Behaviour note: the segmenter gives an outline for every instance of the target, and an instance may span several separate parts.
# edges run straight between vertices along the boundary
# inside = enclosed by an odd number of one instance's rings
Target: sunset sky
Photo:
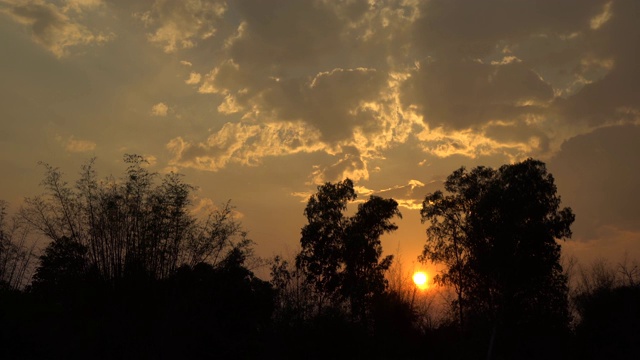
[[[398,232],[384,238],[383,246],[388,253],[400,252],[407,265],[416,259],[426,238],[418,210],[425,195],[442,188],[442,180],[459,166],[497,166],[531,157],[543,160],[554,177],[564,206],[572,207],[576,216],[573,238],[564,244],[564,250],[585,262],[601,256],[617,263],[627,250],[631,259],[640,257],[640,0],[439,0],[339,1],[95,0],[0,0],[0,197],[17,209],[25,196],[37,195],[44,168],[37,165],[40,160],[61,168],[72,183],[82,163],[95,156],[101,176],[123,173],[123,153],[146,155],[154,172],[176,171],[186,174],[186,181],[199,187],[193,204],[197,207],[219,204],[231,199],[260,256],[291,255],[297,251],[305,201],[320,183],[352,178],[362,200],[372,194],[397,199],[403,215]]]

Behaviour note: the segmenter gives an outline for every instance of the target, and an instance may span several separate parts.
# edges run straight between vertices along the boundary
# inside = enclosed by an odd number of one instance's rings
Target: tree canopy
[[[136,272],[155,279],[167,278],[182,265],[194,266],[203,262],[215,265],[222,261],[230,252],[249,248],[245,233],[233,217],[233,209],[228,203],[201,218],[195,216],[191,211],[191,193],[195,188],[184,182],[179,174],[171,173],[164,175],[158,184],[159,175],[148,171],[145,158],[138,155],[125,155],[124,160],[128,166],[122,178],[109,177],[103,180],[98,180],[93,159],[84,165],[75,186],[68,185],[59,169],[44,163],[45,175],[42,184],[46,191],[43,195],[25,199],[25,205],[20,212],[20,218],[58,245],[65,249],[75,248],[68,244],[75,244],[87,250],[83,253],[87,268],[93,268],[106,280],[118,280]],[[43,275],[47,273],[50,260],[60,257],[54,247],[51,254],[45,254],[39,274]]]
[[[301,240],[302,249],[296,260],[297,266],[305,272],[307,282],[313,285],[317,292],[326,299],[334,302],[348,299],[353,316],[362,317],[372,297],[383,292],[386,288],[386,280],[384,274],[391,264],[393,257],[389,255],[383,258],[380,236],[398,228],[391,220],[395,217],[401,217],[396,200],[372,196],[366,201],[358,205],[358,210],[354,216],[345,216],[348,202],[355,200],[357,196],[350,179],[335,184],[327,183],[318,187],[318,192],[310,197],[304,212],[309,224],[303,226]]]
[[[427,239],[421,259],[444,264],[446,268],[436,279],[455,288],[457,295],[456,306],[461,325],[467,316],[485,320],[498,327],[533,328],[535,324],[561,326],[568,324],[567,292],[567,279],[560,264],[560,245],[556,240],[570,237],[574,216],[570,208],[560,208],[560,201],[552,175],[546,172],[545,163],[529,159],[519,163],[503,166],[496,170],[481,166],[468,171],[463,167],[453,172],[444,183],[447,194],[437,191],[426,196],[421,211],[423,222],[428,222]]]

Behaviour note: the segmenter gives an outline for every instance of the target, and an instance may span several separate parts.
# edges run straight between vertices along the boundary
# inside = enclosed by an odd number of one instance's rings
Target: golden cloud
[[[214,20],[222,17],[227,8],[226,3],[222,1],[188,0],[155,0],[150,10],[135,15],[148,27],[153,28],[152,32],[148,34],[149,41],[163,47],[164,52],[173,53],[181,49],[186,49],[194,47],[198,41],[206,39],[214,35],[216,31]]]
[[[184,82],[187,84],[194,85],[199,83],[201,79],[201,74],[200,74],[196,72],[191,72],[188,79]]]
[[[77,20],[82,9],[89,9],[100,4],[96,1],[75,1],[68,3],[66,7],[59,7],[54,4],[38,0],[16,1],[4,1],[7,7],[0,10],[15,21],[29,27],[34,41],[48,50],[59,58],[66,56],[70,47],[91,44],[100,44],[110,41],[116,36],[112,33],[107,34],[94,32]]]
[[[183,167],[187,167],[211,171],[217,171],[231,163],[253,166],[260,164],[262,158],[270,156],[281,156],[303,152],[308,153],[322,150],[327,146],[320,141],[318,132],[301,123],[282,123],[253,124],[235,123],[227,123],[218,131],[210,135],[205,142],[191,142],[179,137],[173,139],[166,145],[173,157],[169,164]]]

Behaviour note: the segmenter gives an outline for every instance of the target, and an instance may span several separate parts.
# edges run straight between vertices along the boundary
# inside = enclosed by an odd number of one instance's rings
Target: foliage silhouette
[[[578,348],[581,359],[627,359],[640,356],[640,345],[638,341],[640,337],[640,286],[618,286],[610,289],[602,288],[590,293],[581,294],[576,300],[577,309],[581,319],[576,329],[579,344]]]
[[[582,359],[621,359],[636,358],[640,356],[640,345],[637,340],[640,336],[640,273],[637,261],[629,264],[626,258],[615,268],[603,260],[595,260],[587,270],[581,268],[580,277],[573,295],[573,301],[578,320],[575,331],[577,356]]]
[[[29,279],[31,273],[34,255],[35,244],[27,247],[27,241],[28,229],[23,226],[15,219],[7,219],[7,211],[8,204],[4,201],[0,200],[0,287],[11,289],[21,289]]]
[[[350,218],[344,215],[348,202],[356,199],[352,181],[348,179],[335,184],[327,183],[318,187],[318,192],[310,197],[304,212],[309,223],[302,228],[301,244],[302,249],[296,258],[296,265],[304,274],[308,283],[312,284],[320,297],[319,306],[327,300],[335,306],[345,300],[349,302],[351,314],[355,319],[365,320],[373,297],[384,292],[387,284],[384,274],[391,264],[393,257],[387,256],[381,259],[382,251],[379,236],[398,229],[391,219],[401,217],[396,200],[371,196],[366,202],[359,204],[356,214]]]
[[[567,281],[560,264],[560,246],[555,240],[571,237],[570,225],[575,220],[570,208],[561,209],[553,179],[542,162],[530,159],[520,163],[505,165],[496,170],[484,167],[477,167],[468,172],[463,167],[455,171],[445,181],[446,196],[440,191],[426,195],[421,212],[423,222],[429,222],[427,241],[421,259],[445,264],[447,269],[435,279],[455,288],[457,295],[456,306],[460,325],[467,330],[489,328],[492,334],[487,342],[490,356],[495,345],[503,355],[529,345],[525,340],[540,335],[537,331],[542,331],[545,338],[553,339],[555,335],[566,331],[569,319],[567,297]]]
[[[81,244],[66,237],[62,237],[51,242],[46,248],[44,253],[40,258],[40,264],[34,276],[32,286],[32,291],[49,293],[58,292],[65,292],[79,285],[87,272],[86,256],[87,248]]]
[[[427,326],[411,301],[411,288],[388,272],[392,257],[383,257],[379,237],[396,229],[393,218],[400,215],[395,200],[371,197],[350,214],[346,205],[357,198],[351,180],[320,186],[305,208],[308,223],[302,228],[301,251],[293,262],[276,257],[271,264],[271,282],[263,281],[253,273],[253,244],[234,217],[229,203],[205,217],[195,217],[190,205],[192,187],[175,174],[162,177],[148,172],[141,157],[128,155],[126,176],[97,181],[92,162],[86,164],[75,187],[67,186],[59,170],[45,165],[46,195],[29,199],[14,223],[8,221],[3,210],[0,225],[0,337],[0,358],[155,358],[407,358],[463,359],[485,357],[496,359],[583,358],[634,358],[640,356],[640,301],[638,264],[621,263],[617,270],[597,263],[577,280],[571,297],[575,318],[573,333],[568,330],[567,279],[559,262],[560,247],[556,241],[569,236],[573,215],[570,209],[561,209],[553,179],[541,162],[529,160],[495,170],[483,167],[453,172],[445,184],[448,195],[438,192],[427,195],[421,215],[430,225],[423,259],[448,264],[438,280],[455,288],[459,297],[452,303],[456,314]],[[52,239],[41,255],[31,285],[24,288],[32,255],[25,242],[26,223]]]
[[[157,186],[154,182],[158,175],[147,170],[145,158],[137,155],[125,155],[124,160],[128,166],[124,178],[117,180],[111,177],[103,181],[98,181],[93,159],[84,165],[75,187],[71,187],[63,178],[63,174],[56,168],[44,163],[45,175],[42,184],[46,191],[44,195],[26,199],[26,205],[19,211],[22,219],[53,241],[66,238],[85,246],[87,266],[96,269],[103,278],[114,281],[129,276],[139,276],[143,273],[155,279],[167,278],[182,264],[193,266],[201,262],[207,262],[215,265],[234,244],[245,241],[247,236],[233,217],[233,208],[228,204],[210,213],[205,219],[198,219],[190,211],[192,186],[183,182],[180,175],[173,173],[165,175]]]
[[[89,354],[94,358],[159,358],[185,356],[200,357],[247,355],[260,350],[257,346],[268,331],[273,305],[271,285],[257,278],[246,264],[254,261],[253,244],[234,217],[233,208],[228,203],[202,217],[197,217],[190,209],[192,186],[183,182],[180,175],[168,174],[156,185],[157,175],[148,171],[143,157],[126,154],[127,171],[121,179],[109,178],[99,182],[92,160],[82,167],[80,178],[73,187],[67,184],[58,169],[45,164],[44,195],[27,199],[18,218],[51,240],[42,255],[31,286],[24,292],[2,289],[0,305],[12,307],[0,311],[0,319],[7,320],[1,339],[3,344],[16,344],[1,349],[0,353],[15,358],[81,358]],[[2,211],[2,240],[8,239]]]

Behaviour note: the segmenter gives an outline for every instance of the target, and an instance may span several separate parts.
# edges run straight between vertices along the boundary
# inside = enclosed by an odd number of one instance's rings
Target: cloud
[[[75,139],[73,136],[65,141],[63,141],[66,152],[77,153],[89,152],[95,150],[97,145],[94,141]],[[61,142],[62,140],[60,137],[59,139]]]
[[[298,79],[279,82],[262,94],[255,104],[269,111],[273,119],[292,120],[303,120],[319,130],[324,140],[330,142],[336,142],[350,138],[358,128],[374,132],[379,124],[376,120],[377,110],[375,106],[368,106],[381,100],[380,95],[387,83],[386,75],[373,69],[360,68],[352,69],[337,69],[319,73],[310,81],[303,82]]]
[[[461,155],[473,159],[500,154],[507,156],[513,161],[520,160],[540,150],[540,139],[532,134],[527,142],[520,139],[513,140],[503,139],[496,139],[489,137],[485,130],[475,130],[469,129],[456,131],[454,130],[447,130],[441,127],[433,129],[426,129],[416,135],[420,142],[419,147],[426,153],[433,155],[440,158],[445,158],[457,155]],[[514,129],[514,127],[506,125],[508,135],[515,135],[512,133],[508,133],[509,128]]]
[[[290,195],[294,197],[299,198],[300,202],[306,204],[311,196],[315,194],[314,193],[310,191],[305,191],[303,192],[292,192]]]
[[[263,82],[255,81],[242,70],[241,66],[232,61],[227,61],[207,75],[201,84],[199,92],[219,94],[225,96],[217,111],[225,114],[240,113],[243,118],[259,122],[303,122],[318,131],[321,141],[331,149],[349,147],[356,147],[363,157],[370,157],[381,148],[386,148],[394,142],[406,139],[414,120],[401,117],[397,111],[397,82],[392,75],[372,69],[363,68],[347,69],[336,68],[329,71],[320,72],[309,78],[292,78],[288,79],[270,78]],[[357,170],[354,176],[366,178],[366,171],[363,163],[355,164],[352,157],[343,160],[339,163]]]
[[[425,195],[424,190],[425,184],[417,180],[409,180],[407,184],[403,185],[397,185],[389,188],[378,190],[370,189],[364,186],[355,185],[354,188],[359,198],[356,202],[362,202],[370,196],[377,196],[385,198],[392,198],[398,203],[399,207],[411,210],[420,210],[422,207],[422,199]],[[308,200],[314,193],[313,191],[307,191],[303,192],[294,192],[289,195],[300,199],[300,202],[306,203]],[[326,180],[328,181],[335,182],[343,180],[345,178],[341,178],[336,180]],[[321,182],[314,185],[320,185],[325,182]],[[351,180],[355,180],[353,178],[349,177]]]
[[[565,99],[559,99],[553,109],[557,115],[574,124],[590,127],[620,123],[634,123],[640,120],[640,108],[638,104],[638,94],[640,90],[640,70],[637,65],[640,61],[640,47],[629,39],[640,38],[640,27],[638,27],[636,14],[640,11],[640,4],[636,1],[623,0],[606,3],[603,12],[607,21],[600,21],[597,29],[588,33],[589,47],[589,54],[583,58],[579,68],[580,73],[591,71],[601,74],[595,81],[585,81],[584,86],[572,96]]]
[[[423,61],[402,86],[402,99],[405,107],[414,107],[419,115],[424,116],[424,121],[432,127],[443,127],[457,130],[477,127],[492,121],[509,121],[524,117],[529,114],[541,113],[553,98],[553,89],[534,72],[521,62],[510,61],[491,64],[485,64],[475,61],[437,61],[433,62]]]
[[[96,32],[79,22],[82,18],[82,10],[93,8],[101,4],[97,1],[73,1],[68,3],[66,7],[59,7],[54,4],[45,2],[41,0],[32,0],[20,1],[7,0],[3,1],[5,7],[0,9],[2,13],[6,14],[15,21],[29,27],[34,41],[48,50],[59,58],[69,55],[69,48],[91,44],[100,44],[111,40],[116,36],[112,33],[106,34]]]
[[[201,74],[200,74],[196,72],[191,72],[188,79],[184,82],[187,84],[194,85],[199,83],[201,79]]]
[[[167,116],[169,109],[169,107],[165,104],[162,102],[156,103],[158,104],[153,105],[150,112],[152,116],[156,116],[163,117]]]
[[[612,14],[611,9],[612,1],[608,1],[604,6],[601,13],[598,14],[591,19],[590,24],[590,28],[594,30],[597,30],[605,24],[611,19]]]
[[[314,166],[314,170],[310,176],[311,178],[310,184],[314,184],[318,185],[327,182],[334,182],[341,181],[348,178],[356,182],[362,180],[367,180],[369,177],[369,172],[366,159],[362,156],[357,148],[353,147],[345,147],[341,149],[341,154],[338,161],[327,166],[322,166],[318,165]]]
[[[598,229],[594,239],[587,241],[566,241],[562,246],[563,255],[566,254],[573,256],[580,260],[580,264],[587,265],[593,261],[600,261],[603,259],[607,259],[616,263],[623,261],[626,255],[630,259],[640,259],[640,249],[638,245],[640,242],[640,232],[629,231],[623,230],[608,226],[604,226]]]
[[[640,121],[637,95],[640,88],[640,72],[636,64],[640,61],[638,46],[631,46],[627,40],[640,34],[631,14],[640,10],[637,2],[624,0],[616,1],[516,2],[506,4],[500,1],[477,2],[465,0],[423,2],[420,6],[420,17],[414,22],[415,48],[424,57],[408,72],[409,76],[401,87],[401,99],[404,109],[422,118],[429,127],[417,136],[423,141],[422,149],[442,157],[458,154],[470,157],[503,152],[513,160],[528,156],[549,156],[558,151],[562,143],[573,136],[588,133],[602,126],[617,124],[634,124]]]
[[[264,157],[273,156],[279,156],[298,153],[309,153],[322,150],[325,146],[320,140],[317,132],[300,123],[280,123],[257,124],[227,123],[218,131],[212,134],[203,142],[192,142],[179,137],[172,139],[167,145],[167,149],[174,155],[169,164],[179,166],[211,171],[217,171],[229,164],[239,164],[247,166],[254,166],[259,165]]]
[[[640,126],[631,126],[609,127],[600,129],[588,134],[576,137],[564,143],[560,152],[549,162],[549,166],[557,180],[559,191],[563,198],[564,205],[572,207],[577,216],[574,231],[577,238],[591,239],[597,236],[600,226],[612,226],[618,229],[639,232],[640,226],[637,221],[640,216],[637,205],[640,201],[640,194],[637,190],[640,185],[640,169],[637,165],[640,160]]]
[[[623,0],[614,2],[602,0],[570,0],[561,2],[543,2],[523,1],[506,3],[496,0],[491,0],[480,3],[468,0],[424,2],[421,6],[420,17],[415,23],[414,30],[418,40],[414,43],[423,54],[436,60],[471,60],[513,54],[535,65],[569,65],[563,69],[571,76],[579,77],[580,73],[571,67],[578,65],[587,56],[599,57],[604,54],[600,51],[608,45],[598,43],[600,38],[605,39],[615,46],[626,43],[623,37],[612,37],[608,32],[617,26],[623,25],[625,29],[635,29],[627,19],[634,10],[635,2]]]
[[[456,60],[482,58],[498,50],[527,41],[530,37],[538,35],[569,35],[577,31],[588,29],[591,18],[601,13],[605,0],[568,0],[560,2],[548,1],[525,1],[505,2],[501,0],[489,0],[480,2],[472,0],[437,0],[420,3],[420,17],[416,22],[413,35],[420,40],[415,43],[426,55],[430,54],[439,58],[447,58]]]
[[[446,156],[461,154],[469,157],[504,152],[515,158],[531,151],[546,152],[551,142],[545,131],[547,113],[555,99],[555,89],[527,61],[508,53],[484,61],[461,55],[452,60],[443,38],[434,38],[427,48],[439,57],[416,60],[422,50],[427,50],[422,38],[410,35],[433,20],[418,3],[389,1],[372,4],[353,2],[349,5],[317,2],[284,2],[277,5],[246,2],[234,4],[232,11],[238,15],[238,26],[224,41],[224,49],[214,68],[200,80],[199,93],[216,95],[220,99],[218,111],[224,115],[238,114],[242,119],[263,123],[301,121],[319,130],[322,141],[338,151],[351,147],[358,149],[358,157],[346,153],[334,164],[313,172],[319,179],[339,177],[337,168],[352,169],[360,178],[367,179],[366,160],[380,156],[381,151],[415,137],[425,152]],[[570,32],[583,25],[583,20],[599,14],[600,8],[594,6],[593,11],[582,9],[579,16],[569,24],[552,22],[552,31]],[[530,21],[529,28],[509,39],[523,41],[540,31],[550,30]],[[502,41],[495,32],[485,34],[484,42],[492,49]],[[457,8],[468,3],[459,1],[440,16],[455,18]],[[355,60],[372,66],[335,66],[337,57],[346,65]],[[515,32],[519,31],[514,22],[502,25]],[[353,49],[348,56],[340,56],[346,46]],[[548,21],[544,13],[536,13],[540,22]],[[511,11],[524,9],[516,5]],[[384,58],[382,62],[368,60]],[[413,46],[421,50],[413,53]]]
[[[363,147],[387,146],[391,125],[398,122],[394,91],[389,91],[390,76],[385,64],[378,61],[379,54],[373,55],[372,49],[380,50],[387,46],[374,36],[377,29],[406,26],[406,21],[389,24],[389,20],[406,20],[395,2],[393,9],[384,4],[377,8],[363,0],[342,3],[324,2],[284,1],[276,3],[252,2],[238,2],[233,4],[233,11],[239,18],[238,27],[224,40],[224,52],[215,66],[203,79],[198,92],[219,95],[221,100],[218,110],[224,114],[238,114],[244,118],[259,122],[302,121],[319,130],[323,141],[335,146],[355,146],[366,152]],[[354,59],[353,66],[349,66],[350,60],[340,62],[344,66],[336,66],[336,59],[345,57],[345,48],[356,49],[353,54],[371,53],[371,57]],[[371,68],[364,59],[373,59]],[[377,36],[388,36],[388,32],[382,32]],[[385,137],[385,142],[376,138]],[[406,133],[396,135],[406,137]]]
[[[103,6],[106,4],[101,0],[66,0],[64,9],[69,9],[79,13],[89,10],[92,10]]]
[[[497,156],[515,161],[531,156],[550,158],[566,140],[606,125],[638,122],[637,88],[640,83],[635,59],[637,48],[626,42],[623,29],[633,28],[634,1],[570,0],[563,2],[516,2],[459,0],[422,2],[389,0],[377,2],[358,1],[340,2],[232,2],[207,20],[208,26],[216,29],[216,36],[189,54],[189,66],[210,71],[193,71],[185,81],[216,101],[218,114],[228,124],[206,138],[195,135],[176,137],[170,146],[174,154],[174,165],[217,170],[229,164],[255,164],[265,156],[283,156],[303,152],[307,147],[280,147],[278,151],[261,149],[262,140],[252,143],[249,150],[243,152],[245,137],[257,138],[253,131],[297,124],[314,135],[313,151],[328,154],[326,163],[315,163],[309,183],[338,180],[347,176],[363,180],[369,179],[373,171],[386,171],[371,165],[396,146],[409,143],[428,157],[445,158],[457,155],[472,159]],[[156,1],[147,18],[150,28],[175,25],[192,15],[169,18],[167,10],[178,4]],[[202,29],[180,32],[184,39],[196,41]],[[223,138],[233,147],[225,150],[209,144]],[[191,10],[205,5],[198,1],[192,8],[179,10],[179,14],[192,14]],[[283,133],[275,130],[270,136],[286,143]],[[177,41],[160,43],[178,49]]]
[[[334,52],[336,45],[340,44],[340,34],[347,24],[338,17],[333,6],[325,2],[317,2],[286,0],[277,3],[245,1],[237,2],[235,10],[242,19],[242,23],[237,35],[228,42],[229,55],[239,64],[253,64],[259,61],[266,65],[280,63],[279,67],[285,68],[293,66],[308,66],[315,63]]]
[[[193,0],[155,0],[150,10],[137,14],[138,18],[152,31],[148,36],[149,41],[161,46],[166,53],[173,53],[181,49],[193,48],[198,42],[212,37],[216,32],[216,23],[224,14],[227,8],[225,1]]]
[[[344,55],[344,46],[355,47],[367,42],[367,53],[373,48],[379,49],[384,46],[373,37],[373,32],[384,27],[382,22],[402,18],[400,10],[380,6],[380,13],[364,0],[345,3],[284,1],[279,3],[243,2],[232,3],[232,10],[238,17],[238,25],[224,40],[223,52],[210,72],[199,79],[195,76],[188,82],[200,84],[198,91],[203,94],[213,94],[219,99],[218,112],[224,115],[237,115],[244,120],[258,124],[301,123],[319,134],[320,147],[328,154],[345,151],[331,164],[320,165],[314,172],[315,181],[338,178],[345,174],[364,179],[368,176],[366,160],[379,156],[379,151],[407,138],[414,120],[399,117],[397,93],[398,79],[384,69],[364,66],[340,67],[333,65],[331,59]],[[392,26],[407,26],[405,21]],[[357,155],[348,149],[356,149]],[[288,154],[280,151],[279,156]]]
[[[156,156],[152,155],[143,155],[144,159],[147,161],[147,165],[150,167],[154,167],[157,164],[158,160]]]
[[[417,180],[411,179],[404,185],[398,185],[385,189],[374,191],[374,195],[394,199],[398,202],[399,206],[412,210],[416,210],[421,209],[422,205],[423,189],[424,191],[425,184]]]

